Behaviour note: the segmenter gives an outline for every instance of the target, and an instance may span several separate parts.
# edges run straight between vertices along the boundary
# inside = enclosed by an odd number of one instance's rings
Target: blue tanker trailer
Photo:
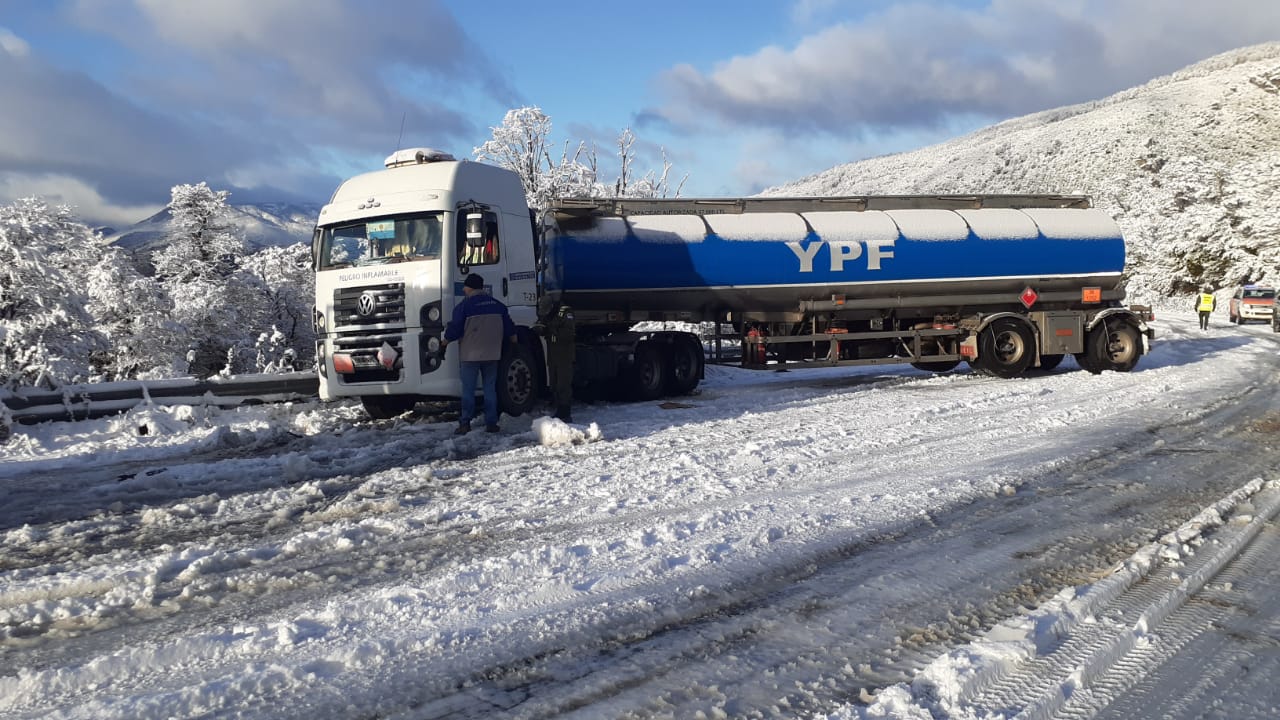
[[[693,392],[703,375],[707,347],[736,347],[745,367],[906,363],[942,373],[965,361],[981,371],[1007,378],[1055,366],[1069,353],[1089,372],[1129,371],[1148,349],[1152,333],[1141,316],[1123,306],[1124,241],[1116,224],[1084,196],[1013,195],[635,200],[562,200],[541,214],[529,211],[519,178],[510,171],[419,147],[388,156],[385,169],[345,180],[319,215],[314,242],[317,348],[321,398],[359,397],[374,417],[394,416],[426,398],[458,398],[461,388],[457,363],[440,349],[440,336],[470,272],[482,275],[490,292],[510,306],[519,341],[507,349],[500,366],[499,401],[508,414],[527,412],[547,385],[545,342],[532,329],[541,300],[567,303],[577,316],[575,388],[645,398]]]
[[[641,319],[728,323],[744,341],[743,362],[750,367],[778,363],[863,364],[909,363],[926,370],[947,371],[966,359],[981,371],[1014,378],[1032,368],[1050,369],[1070,353],[1089,371],[1130,370],[1147,349],[1152,333],[1140,316],[1123,307],[1124,240],[1117,224],[1082,195],[990,195],[982,196],[900,196],[702,200],[586,200],[561,202],[548,213],[542,232],[543,291],[571,306],[600,340]],[[694,362],[675,340],[668,341],[675,364]]]

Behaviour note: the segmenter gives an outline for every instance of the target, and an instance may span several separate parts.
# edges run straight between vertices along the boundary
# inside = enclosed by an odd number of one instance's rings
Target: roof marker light
[[[387,168],[456,160],[451,154],[431,148],[410,148],[399,150],[387,157],[384,163]]]

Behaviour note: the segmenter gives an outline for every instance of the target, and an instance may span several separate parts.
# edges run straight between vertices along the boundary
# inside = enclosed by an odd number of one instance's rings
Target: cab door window
[[[497,213],[487,211],[463,211],[458,213],[458,252],[457,265],[470,267],[496,264],[500,260],[501,242]]]

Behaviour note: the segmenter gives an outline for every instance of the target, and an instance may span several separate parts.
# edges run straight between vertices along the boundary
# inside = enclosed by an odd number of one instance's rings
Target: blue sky
[[[1270,0],[952,0],[744,0],[721,2],[650,0],[642,3],[451,0],[0,0],[0,204],[33,195],[73,206],[85,221],[122,226],[141,219],[166,205],[173,184],[201,182],[232,191],[232,202],[289,201],[324,202],[343,176],[376,168],[395,147],[432,146],[469,158],[511,107],[538,106],[551,118],[553,143],[595,143],[605,181],[616,175],[616,138],[627,127],[637,135],[638,171],[660,170],[663,150],[686,197],[748,194],[847,162],[928,145],[1018,115],[1104,97],[1227,50],[1280,38],[1280,4]]]

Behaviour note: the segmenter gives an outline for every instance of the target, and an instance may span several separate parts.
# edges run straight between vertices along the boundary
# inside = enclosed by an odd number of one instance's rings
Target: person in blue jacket
[[[486,431],[499,432],[499,415],[497,391],[497,380],[499,361],[502,355],[504,339],[517,342],[515,326],[505,305],[485,291],[483,277],[472,272],[464,281],[464,300],[455,306],[451,320],[445,328],[443,348],[456,341],[459,345],[462,388],[460,423],[454,434],[464,434],[470,431],[476,408],[475,396],[477,375],[481,377]]]

